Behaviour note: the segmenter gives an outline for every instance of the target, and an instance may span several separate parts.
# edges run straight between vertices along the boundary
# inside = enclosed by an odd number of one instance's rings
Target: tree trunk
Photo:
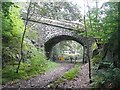
[[[21,47],[21,55],[19,56],[21,56],[19,61],[18,66],[16,70],[16,73],[18,73],[20,66],[21,62],[23,59],[23,43],[25,35],[28,22],[29,18],[30,17],[28,17],[30,12],[31,0],[27,11],[27,17],[24,30],[22,38]]]
[[[83,45],[83,62],[82,62],[84,65],[85,61],[85,47]]]

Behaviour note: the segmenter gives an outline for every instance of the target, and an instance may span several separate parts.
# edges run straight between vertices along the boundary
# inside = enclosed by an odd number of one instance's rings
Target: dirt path
[[[88,68],[88,64],[86,64],[82,66],[80,70],[80,74],[75,80],[67,81],[57,87],[68,88],[88,88],[89,80],[89,75]]]
[[[88,87],[89,83],[89,73],[88,69],[89,71],[88,67],[89,69],[88,63],[86,64],[81,67],[79,76],[76,78],[74,79],[76,80],[67,81],[59,85],[58,84],[58,88],[86,88],[86,89],[90,87]]]
[[[44,73],[46,74],[39,75],[35,77],[30,79],[31,80],[23,80],[16,84],[10,85],[8,84],[3,86],[4,89],[4,87],[7,88],[13,88],[11,87],[16,88],[41,88],[45,86],[49,83],[55,80],[59,77],[63,75],[65,72],[74,67],[74,64],[66,63],[61,63],[61,65],[55,69],[51,71]]]

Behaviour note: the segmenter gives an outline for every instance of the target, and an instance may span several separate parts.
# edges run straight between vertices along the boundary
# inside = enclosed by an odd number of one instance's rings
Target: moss
[[[96,64],[97,64],[102,60],[102,56],[98,54],[99,55],[94,56],[92,60],[93,65]]]
[[[94,42],[91,47],[92,51],[96,49],[97,49],[97,44]]]

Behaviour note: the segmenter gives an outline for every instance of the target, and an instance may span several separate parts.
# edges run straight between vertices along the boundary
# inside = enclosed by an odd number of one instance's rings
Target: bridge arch
[[[79,36],[75,37],[77,36],[65,35],[57,35],[59,36],[55,36],[51,38],[47,41],[46,41],[44,45],[47,58],[49,59],[51,55],[52,49],[56,44],[62,41],[67,40],[72,40],[77,42],[83,46],[84,48],[86,45],[86,38],[81,36],[77,37]],[[86,49],[84,50],[87,50],[87,46]]]

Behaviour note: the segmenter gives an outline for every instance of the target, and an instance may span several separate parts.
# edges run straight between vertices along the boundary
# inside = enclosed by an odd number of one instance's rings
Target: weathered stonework
[[[85,48],[85,57],[87,60],[87,47],[89,47],[93,44],[89,44],[91,43],[89,39],[85,37],[78,35],[77,31],[78,31],[80,32],[78,33],[83,32],[84,28],[82,24],[81,23],[77,23],[65,21],[59,21],[47,19],[42,19],[35,21],[33,19],[28,21],[31,21],[28,23],[32,23],[35,22],[36,24],[34,28],[36,28],[38,30],[38,34],[39,38],[37,43],[38,43],[39,48],[40,48],[44,47],[45,53],[46,51],[46,56],[49,58],[51,54],[52,48],[55,45],[59,42],[65,40],[72,40],[76,41],[82,45],[85,46],[86,50]]]

